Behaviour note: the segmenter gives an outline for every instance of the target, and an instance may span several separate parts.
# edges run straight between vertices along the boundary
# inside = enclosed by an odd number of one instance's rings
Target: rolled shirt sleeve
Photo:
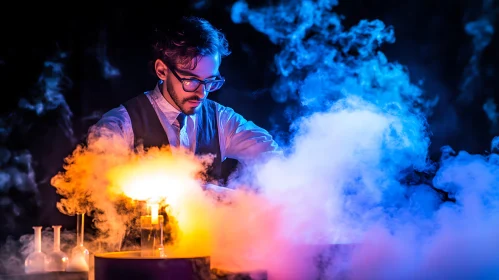
[[[249,121],[229,107],[219,105],[218,112],[220,137],[221,151],[223,158],[231,158],[247,164],[261,160],[265,160],[274,156],[281,156],[282,152],[278,145],[268,131],[258,126],[254,122]]]
[[[116,145],[121,144],[128,146],[129,148],[133,148],[134,142],[134,138],[133,131],[130,118],[125,108],[121,105],[105,113],[98,122],[89,128],[88,139],[89,144],[104,138],[107,140],[117,141]]]

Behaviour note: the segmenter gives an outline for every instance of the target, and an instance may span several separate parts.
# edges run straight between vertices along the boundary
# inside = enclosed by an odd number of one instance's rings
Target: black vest
[[[200,155],[211,154],[215,155],[212,165],[207,169],[207,180],[213,181],[214,180],[221,184],[225,183],[229,175],[236,167],[238,161],[232,160],[226,160],[222,162],[221,156],[216,113],[216,102],[205,99],[202,103],[200,110],[197,114],[197,129],[195,154]],[[134,136],[134,146],[143,145],[144,149],[169,145],[168,137],[153,107],[148,98],[145,94],[141,94],[123,103],[130,117]]]

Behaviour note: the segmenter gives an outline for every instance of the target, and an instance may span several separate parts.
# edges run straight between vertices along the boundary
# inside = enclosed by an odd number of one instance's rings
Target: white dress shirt
[[[281,150],[268,132],[252,122],[247,120],[232,109],[223,105],[216,103],[217,108],[216,113],[218,128],[221,155],[222,159],[231,158],[246,163],[262,156],[277,154],[281,155]],[[174,147],[183,147],[194,153],[196,146],[197,124],[196,126],[197,114],[186,116],[184,125],[180,131],[177,117],[181,112],[176,109],[165,99],[160,90],[157,84],[153,91],[144,92],[150,101],[168,137],[170,145]],[[130,118],[124,106],[120,105],[104,114],[100,120],[90,129],[92,129],[104,126],[114,134],[121,136],[132,149],[134,145],[134,138],[132,126]]]

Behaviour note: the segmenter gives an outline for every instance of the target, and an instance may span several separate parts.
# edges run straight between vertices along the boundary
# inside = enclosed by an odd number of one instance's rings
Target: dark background
[[[13,152],[27,150],[31,153],[36,185],[39,193],[35,194],[4,188],[0,190],[2,212],[0,245],[8,234],[17,237],[22,234],[32,233],[32,226],[60,224],[68,228],[74,228],[75,218],[61,215],[54,206],[58,198],[48,180],[62,169],[63,160],[85,136],[88,128],[105,112],[141,92],[152,89],[156,80],[147,67],[155,28],[165,28],[170,20],[183,15],[195,15],[204,17],[226,34],[233,53],[222,63],[221,72],[228,80],[221,90],[211,95],[212,99],[232,108],[257,124],[272,131],[278,125],[285,128],[286,124],[281,116],[286,104],[279,104],[273,101],[268,90],[274,81],[273,57],[280,49],[248,24],[234,24],[230,17],[230,8],[234,1],[185,1],[181,4],[170,1],[159,2],[153,5],[140,2],[116,5],[98,6],[76,3],[74,7],[64,6],[14,6],[2,8],[0,63],[1,115],[6,122],[0,125],[13,131],[2,139],[2,146]],[[483,13],[481,0],[422,0],[418,1],[376,0],[344,0],[334,10],[345,16],[344,25],[348,27],[363,19],[379,19],[394,26],[397,42],[383,47],[389,60],[398,61],[407,66],[414,81],[425,80],[423,87],[428,96],[439,96],[439,102],[429,120],[433,133],[430,156],[438,160],[440,146],[450,145],[457,150],[466,150],[472,153],[486,153],[490,148],[490,142],[497,130],[482,108],[487,98],[496,96],[497,82],[498,36],[494,35],[479,61],[480,76],[475,79],[468,98],[460,98],[463,74],[472,54],[472,39],[464,31],[465,23],[476,19]],[[18,106],[19,98],[32,96],[45,62],[59,50],[68,54],[65,72],[71,83],[62,92],[72,113],[73,141],[66,135],[61,123],[62,106],[39,115]],[[105,78],[98,57],[107,56],[109,63],[120,71],[119,77]],[[250,1],[250,5],[265,5],[275,1]]]

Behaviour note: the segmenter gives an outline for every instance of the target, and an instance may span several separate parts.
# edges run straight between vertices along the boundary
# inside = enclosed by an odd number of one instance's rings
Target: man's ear
[[[167,76],[168,67],[165,64],[161,59],[157,59],[155,62],[155,70],[157,77],[161,80],[165,81]]]

